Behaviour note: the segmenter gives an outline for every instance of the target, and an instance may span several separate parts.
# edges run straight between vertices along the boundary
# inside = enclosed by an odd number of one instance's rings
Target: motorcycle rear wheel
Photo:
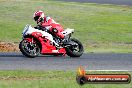
[[[19,47],[19,48],[23,55],[25,55],[27,57],[33,58],[39,55],[40,53],[40,48],[38,44],[36,42],[32,43],[26,39],[24,39],[20,42]]]
[[[83,54],[84,50],[82,43],[78,40],[74,38],[70,39],[70,41],[74,44],[66,48],[66,52],[68,56],[73,57],[79,57]],[[75,44],[77,45],[74,45]]]

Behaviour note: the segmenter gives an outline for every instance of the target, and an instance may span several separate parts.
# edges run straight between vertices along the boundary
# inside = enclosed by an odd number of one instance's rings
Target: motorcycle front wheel
[[[78,40],[74,38],[70,39],[70,41],[72,45],[71,45],[67,47],[66,48],[66,52],[68,56],[73,57],[79,57],[83,54],[84,50],[82,43]]]
[[[39,55],[40,53],[40,48],[38,44],[34,41],[33,43],[31,42],[27,39],[24,39],[20,42],[19,47],[19,48],[23,55],[25,55],[27,57],[33,58]]]

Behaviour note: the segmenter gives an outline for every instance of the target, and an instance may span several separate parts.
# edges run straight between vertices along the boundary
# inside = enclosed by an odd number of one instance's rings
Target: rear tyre
[[[74,38],[70,39],[70,41],[72,45],[67,47],[66,50],[67,55],[71,57],[79,57],[83,54],[84,50],[82,43],[78,40]]]
[[[34,41],[34,43],[31,43],[28,39],[24,39],[20,42],[19,47],[19,48],[23,55],[25,55],[27,57],[33,58],[39,55],[40,53],[40,48],[38,44]]]

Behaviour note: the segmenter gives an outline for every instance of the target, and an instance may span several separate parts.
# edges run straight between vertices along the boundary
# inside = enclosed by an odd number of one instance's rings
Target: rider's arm
[[[46,20],[47,21],[40,24],[44,27],[47,26],[48,26],[52,24],[52,19],[49,17],[47,17]]]

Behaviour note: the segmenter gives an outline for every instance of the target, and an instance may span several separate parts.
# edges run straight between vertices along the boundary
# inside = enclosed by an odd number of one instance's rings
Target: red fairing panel
[[[59,50],[57,51],[59,52],[55,52],[53,51],[57,49],[56,48],[52,43],[52,42],[45,38],[40,37],[42,36],[42,34],[37,32],[33,32],[32,35],[33,36],[38,39],[42,46],[41,54],[46,54],[50,53],[49,54],[56,53],[60,54],[59,53],[65,54],[66,52],[65,48],[63,48]],[[30,39],[30,41],[31,41],[31,40]]]

